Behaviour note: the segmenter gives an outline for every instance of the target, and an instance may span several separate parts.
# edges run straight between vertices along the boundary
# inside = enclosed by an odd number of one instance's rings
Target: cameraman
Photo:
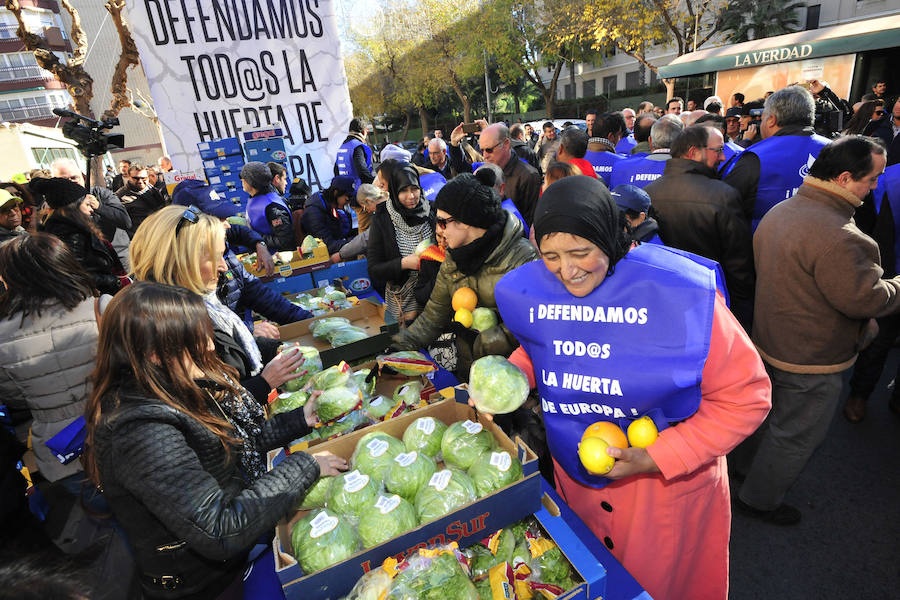
[[[744,104],[740,109],[740,132],[735,141],[739,145],[745,149],[762,139],[760,132],[760,116],[764,106],[762,101],[753,101]]]

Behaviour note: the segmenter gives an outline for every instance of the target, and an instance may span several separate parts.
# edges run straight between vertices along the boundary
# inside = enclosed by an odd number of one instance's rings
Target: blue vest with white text
[[[627,160],[626,156],[610,152],[594,152],[588,151],[585,155],[584,159],[588,161],[593,167],[597,177],[602,179],[607,186],[611,188],[610,183],[610,178],[614,167],[617,163]]]
[[[757,155],[760,163],[760,171],[756,197],[752,215],[751,226],[754,232],[762,218],[774,205],[793,196],[796,192],[822,148],[829,143],[828,139],[818,135],[807,136],[785,135],[769,137],[753,145],[745,151]],[[731,164],[738,163],[740,157]]]
[[[511,199],[504,199],[501,204],[504,209],[508,212],[515,216],[522,224],[524,229],[525,237],[528,237],[530,231],[530,227],[528,226],[520,212]]]
[[[420,176],[419,178],[420,186],[422,190],[422,194],[428,201],[433,202],[441,188],[446,184],[446,179],[442,174],[435,172],[431,172]]]
[[[622,184],[629,184],[642,188],[646,186],[662,176],[667,161],[663,160],[652,160],[642,157],[634,157],[627,160],[618,162],[614,166],[610,180],[610,189]]]
[[[873,193],[876,211],[880,213],[883,202],[887,202],[890,206],[894,224],[894,234],[895,272],[900,273],[900,164],[896,164],[886,168],[883,174],[879,177],[877,186]]]
[[[360,146],[364,148],[366,159],[366,164],[370,170],[372,167],[372,151],[370,147],[357,139],[351,139],[344,143],[339,149],[337,154],[336,163],[339,175],[354,177],[356,189],[361,185],[361,180],[353,162],[353,154],[356,148]]]
[[[269,204],[274,203],[282,206],[290,215],[290,210],[284,200],[278,193],[273,191],[266,194],[250,198],[247,202],[246,216],[250,226],[253,230],[262,235],[270,235],[273,231],[270,223],[266,216],[266,208]]]
[[[715,276],[711,270],[659,245],[645,244],[633,249],[615,267],[615,272],[584,298],[574,297],[541,261],[531,262],[506,274],[495,286],[495,299],[503,320],[532,360],[551,454],[567,473],[579,483],[599,488],[609,483],[609,479],[587,473],[578,456],[578,447],[585,428],[597,421],[613,421],[625,429],[630,421],[647,414],[661,429],[692,416],[700,404],[702,371],[709,351],[715,299]]]

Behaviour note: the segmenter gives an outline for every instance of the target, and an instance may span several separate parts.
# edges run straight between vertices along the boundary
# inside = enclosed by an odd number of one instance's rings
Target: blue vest
[[[584,298],[575,298],[540,261],[529,263],[506,274],[495,286],[495,300],[503,320],[531,358],[541,398],[547,440],[552,456],[575,481],[594,487],[604,487],[610,480],[587,473],[578,458],[578,445],[587,426],[601,420],[616,422],[625,429],[631,420],[648,414],[660,429],[691,416],[700,405],[702,372],[709,350],[715,295],[714,272],[662,246],[647,243],[635,248],[615,266],[615,273]]]
[[[353,161],[353,154],[356,148],[360,146],[364,148],[366,159],[366,164],[370,170],[372,166],[372,151],[369,146],[354,138],[346,142],[339,148],[335,164],[337,165],[339,175],[354,177],[356,189],[360,186],[361,182],[360,176],[356,171]]]
[[[626,156],[610,152],[594,152],[588,151],[585,155],[584,159],[588,161],[593,167],[597,177],[602,179],[607,186],[611,189],[610,180],[613,169],[616,164],[627,159]]]
[[[610,189],[622,184],[629,184],[642,188],[646,186],[662,176],[667,161],[650,160],[646,158],[638,157],[634,157],[627,160],[617,162],[614,167],[610,180]]]
[[[884,173],[879,177],[877,186],[873,193],[874,193],[875,210],[879,213],[884,202],[888,202],[893,217],[894,225],[894,236],[895,272],[900,273],[900,164],[896,164],[886,168]]]
[[[822,148],[829,143],[828,139],[818,135],[807,136],[793,135],[769,137],[751,146],[745,151],[759,156],[760,172],[755,204],[753,210],[751,226],[754,232],[762,218],[773,206],[794,195]],[[732,170],[739,159],[735,159],[727,171]]]
[[[420,184],[424,197],[431,202],[433,202],[441,188],[446,184],[446,179],[442,174],[435,172],[422,175],[419,178]]]
[[[522,224],[524,229],[524,233],[525,237],[529,237],[530,228],[525,221],[523,217],[511,199],[504,199],[501,204],[504,209],[519,219]]]
[[[633,133],[625,137],[620,140],[617,144],[615,148],[615,152],[622,155],[629,155],[631,149],[637,145],[637,142],[635,138]]]
[[[247,201],[246,215],[250,226],[253,230],[262,235],[270,235],[272,231],[271,225],[266,217],[265,210],[269,204],[274,203],[282,206],[290,215],[290,210],[284,200],[278,193],[273,191],[266,194],[253,197]]]

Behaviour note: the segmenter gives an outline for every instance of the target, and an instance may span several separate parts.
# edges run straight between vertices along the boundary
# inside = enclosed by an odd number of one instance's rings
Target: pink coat
[[[761,360],[751,341],[726,306],[721,296],[717,295],[708,357],[704,368],[701,386],[702,400],[696,413],[684,421],[661,432],[656,442],[646,449],[661,472],[627,477],[600,489],[583,486],[573,480],[555,463],[556,487],[565,501],[609,548],[613,554],[655,600],[726,600],[728,595],[729,538],[731,521],[730,498],[725,455],[760,425],[771,407],[771,385]],[[520,347],[509,359],[525,372],[534,387],[534,365]]]

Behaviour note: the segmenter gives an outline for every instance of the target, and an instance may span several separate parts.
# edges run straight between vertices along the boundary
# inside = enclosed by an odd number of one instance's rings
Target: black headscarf
[[[382,169],[382,175],[388,182],[390,201],[393,208],[409,226],[414,226],[428,221],[430,206],[424,196],[420,194],[419,203],[412,209],[405,207],[399,200],[399,192],[410,185],[421,189],[417,169],[408,163],[397,163],[386,173]]]
[[[601,249],[609,259],[609,273],[613,272],[615,264],[626,255],[630,246],[630,239],[626,231],[626,224],[623,214],[618,208],[606,187],[596,179],[583,176],[570,176],[558,180],[545,189],[536,206],[534,222],[535,238],[539,247],[542,239],[545,235],[558,232],[569,233],[587,239]]]

